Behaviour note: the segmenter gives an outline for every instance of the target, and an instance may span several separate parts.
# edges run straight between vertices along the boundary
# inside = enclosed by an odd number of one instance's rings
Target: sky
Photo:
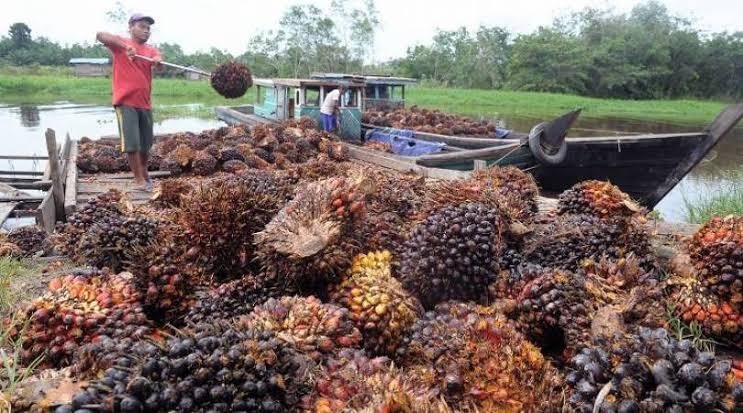
[[[453,30],[463,25],[472,31],[481,25],[506,27],[511,33],[528,33],[543,25],[549,25],[555,17],[579,10],[587,6],[610,7],[619,12],[629,12],[639,0],[508,0],[463,0],[439,2],[428,0],[376,0],[381,26],[377,34],[374,57],[377,62],[405,55],[407,47],[419,44],[428,44],[437,29]],[[216,47],[236,55],[246,51],[249,37],[263,30],[276,29],[282,14],[290,5],[311,3],[323,9],[329,9],[331,0],[208,0],[194,1],[172,0],[122,0],[123,9],[151,14],[156,20],[150,41],[179,43],[187,53]],[[3,32],[14,22],[25,22],[32,30],[32,37],[43,36],[60,43],[93,42],[96,31],[126,32],[125,26],[107,21],[106,12],[115,8],[116,0],[38,0],[6,1],[0,10],[0,27]],[[691,19],[695,27],[706,32],[743,31],[743,0],[663,0],[672,14]],[[361,5],[361,0],[348,0],[349,5]]]

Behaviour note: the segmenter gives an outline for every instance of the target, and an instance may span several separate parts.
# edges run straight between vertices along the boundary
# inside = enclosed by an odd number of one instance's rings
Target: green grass
[[[677,100],[632,100],[602,99],[560,94],[493,90],[482,90],[418,87],[413,87],[406,90],[406,101],[408,105],[417,105],[436,108],[446,111],[460,113],[476,117],[481,116],[488,117],[509,116],[535,118],[556,116],[579,107],[584,108],[580,118],[593,118],[597,119],[614,118],[629,119],[641,121],[660,121],[681,124],[704,124],[710,122],[726,104],[721,102],[705,101],[687,99]]]
[[[700,196],[695,199],[690,199],[685,196],[683,197],[684,207],[686,211],[686,221],[690,223],[702,224],[714,216],[743,215],[743,168],[730,172],[730,176],[725,179],[729,184],[725,187],[721,188],[718,192],[712,195]]]
[[[12,279],[26,271],[27,267],[18,259],[6,257],[0,257],[0,314],[4,314],[16,303],[16,298],[11,290]]]
[[[692,100],[648,100],[640,101],[590,98],[571,95],[511,91],[460,89],[418,86],[406,89],[407,105],[418,105],[471,116],[492,118],[507,117],[541,118],[555,116],[578,107],[585,109],[581,118],[616,118],[689,124],[707,124],[725,105],[720,102]],[[0,99],[3,103],[20,104],[47,103],[64,100],[80,103],[107,104],[110,100],[111,80],[106,78],[78,78],[73,76],[68,68],[7,68],[0,68]],[[214,92],[207,81],[190,81],[179,79],[155,78],[153,88],[153,98],[156,113],[161,110],[166,117],[189,115],[213,117],[211,106],[253,103],[255,96],[254,89],[241,99],[232,100],[224,99]],[[196,109],[179,105],[198,104],[201,108]]]
[[[32,375],[38,366],[43,360],[43,356],[38,357],[26,366],[22,367],[20,365],[21,359],[23,331],[27,330],[30,319],[21,324],[17,318],[13,317],[8,324],[4,324],[0,330],[0,400],[7,402],[14,393],[18,384]],[[22,332],[14,338],[12,333],[15,330]]]
[[[695,348],[696,348],[700,351],[705,351],[714,352],[717,343],[713,340],[705,336],[700,325],[694,321],[688,324],[673,314],[675,309],[673,306],[669,306],[666,311],[667,311],[666,317],[669,325],[669,331],[674,335],[677,340],[690,340]]]

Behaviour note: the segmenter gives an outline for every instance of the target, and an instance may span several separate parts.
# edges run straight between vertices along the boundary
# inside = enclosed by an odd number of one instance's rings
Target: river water
[[[57,102],[49,105],[30,106],[0,105],[0,155],[46,155],[44,132],[48,127],[56,130],[58,142],[68,133],[74,140],[86,136],[93,138],[117,133],[115,114],[110,106],[83,105],[66,102]],[[709,196],[730,186],[734,177],[733,172],[743,167],[743,128],[739,127],[719,143],[708,156],[667,195],[656,208],[663,218],[670,221],[683,221],[685,215],[684,198],[691,200]],[[662,133],[700,131],[705,125],[676,125],[659,122],[635,121],[623,119],[604,119],[600,120],[581,118],[571,131],[570,136],[611,136],[619,132],[643,132]],[[155,133],[167,133],[181,131],[199,131],[223,126],[222,121],[187,117],[159,121],[155,125]],[[44,171],[45,161],[14,161],[0,160],[0,170],[31,170]],[[537,120],[523,117],[507,116],[502,126],[527,132]]]

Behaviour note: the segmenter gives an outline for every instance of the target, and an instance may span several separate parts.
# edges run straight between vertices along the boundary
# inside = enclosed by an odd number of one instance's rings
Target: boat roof
[[[101,65],[105,65],[109,64],[109,58],[71,58],[68,63],[71,64],[88,64]]]
[[[338,73],[312,73],[310,78],[317,79],[349,79],[365,81],[366,85],[377,85],[381,84],[390,85],[396,85],[417,84],[418,80],[413,78],[399,77],[387,75],[362,75]]]
[[[363,79],[358,80],[354,79],[319,79],[307,78],[303,79],[295,78],[276,78],[270,79],[254,78],[253,83],[260,86],[269,87],[277,86],[296,87],[319,86],[324,86],[337,87],[342,85],[348,87],[362,87],[366,85]]]

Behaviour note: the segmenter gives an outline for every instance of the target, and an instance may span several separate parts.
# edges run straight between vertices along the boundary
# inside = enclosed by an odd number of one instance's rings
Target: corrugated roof
[[[71,58],[69,62],[69,64],[91,64],[104,65],[109,64],[109,58]]]

